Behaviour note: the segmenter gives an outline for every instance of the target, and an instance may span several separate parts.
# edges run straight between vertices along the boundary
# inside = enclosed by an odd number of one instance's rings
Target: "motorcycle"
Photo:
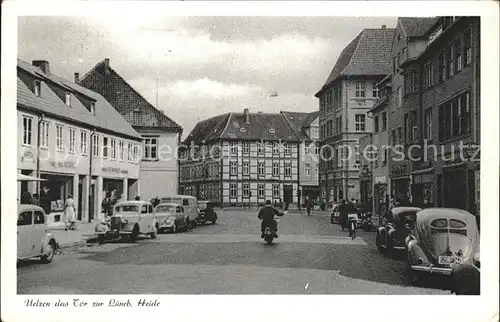
[[[361,227],[363,230],[368,232],[375,228],[375,227],[372,220],[372,214],[370,213],[366,213],[363,217],[361,225]]]
[[[114,233],[111,229],[111,217],[109,216],[102,216],[98,221],[95,228],[95,232],[99,244],[103,244],[104,243],[106,239],[113,239],[117,237],[116,233]]]
[[[276,229],[273,228],[266,224],[266,226],[264,226],[263,238],[269,246],[270,245],[271,245],[273,241],[273,240],[276,236]],[[274,218],[274,219],[276,222],[276,227],[279,220],[279,219],[276,215]],[[283,214],[284,215],[286,215],[288,212],[286,209]]]

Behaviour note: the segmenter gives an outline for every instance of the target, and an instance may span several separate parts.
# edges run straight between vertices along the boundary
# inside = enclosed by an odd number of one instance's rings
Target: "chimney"
[[[109,67],[110,63],[110,59],[109,58],[105,58],[104,63],[104,69],[105,75],[109,75],[110,71]]]
[[[249,116],[249,110],[250,109],[246,108],[244,110],[245,123],[249,124],[250,123]]]
[[[386,25],[382,25],[381,29],[382,27],[382,29],[386,29]]]
[[[32,65],[40,68],[45,74],[49,75],[50,73],[50,71],[49,62],[45,60],[34,60],[33,62],[32,60]]]
[[[79,81],[79,73],[75,72],[74,75],[74,81],[77,85]]]

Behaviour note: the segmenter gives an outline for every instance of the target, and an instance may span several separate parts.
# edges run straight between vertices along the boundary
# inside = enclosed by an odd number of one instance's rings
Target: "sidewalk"
[[[95,223],[81,222],[76,230],[71,230],[65,231],[65,227],[63,223],[57,223],[49,227],[54,235],[59,246],[57,247],[60,249],[83,246],[83,245],[87,244],[87,240],[90,239],[95,238],[94,227],[95,229]]]

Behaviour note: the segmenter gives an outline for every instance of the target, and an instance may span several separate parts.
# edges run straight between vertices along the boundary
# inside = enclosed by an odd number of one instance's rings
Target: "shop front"
[[[434,191],[434,176],[433,169],[428,169],[426,170],[412,173],[412,183],[411,187],[412,197],[412,204],[417,207],[424,208],[434,207],[435,196]]]
[[[411,201],[411,189],[410,185],[411,163],[407,160],[402,160],[404,161],[393,162],[390,167],[391,189],[391,197],[395,199],[399,199],[403,203],[407,203]]]
[[[371,203],[372,203],[373,196],[372,189],[373,184],[372,173],[370,172],[362,172],[359,177],[360,187],[360,198],[359,202],[363,204],[370,204],[370,207],[372,207]]]
[[[384,176],[378,176],[380,177],[375,177],[375,181],[373,187],[373,212],[379,215],[379,218],[388,209],[389,201],[389,191],[387,182],[387,178]]]

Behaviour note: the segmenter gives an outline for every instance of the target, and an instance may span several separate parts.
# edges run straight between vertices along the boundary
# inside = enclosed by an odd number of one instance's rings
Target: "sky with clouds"
[[[184,128],[184,138],[188,135],[197,121],[229,111],[240,112],[247,107],[252,112],[313,111],[318,109],[318,103],[314,95],[324,83],[343,48],[365,28],[395,27],[397,18],[296,17],[176,17],[159,15],[127,17],[108,15],[104,16],[66,17],[61,16],[29,17],[20,17],[18,21],[18,58],[29,62],[41,59],[48,60],[53,73],[72,80],[76,71],[83,75],[104,58],[110,58],[110,66],[155,106],[158,92],[158,107]]]

